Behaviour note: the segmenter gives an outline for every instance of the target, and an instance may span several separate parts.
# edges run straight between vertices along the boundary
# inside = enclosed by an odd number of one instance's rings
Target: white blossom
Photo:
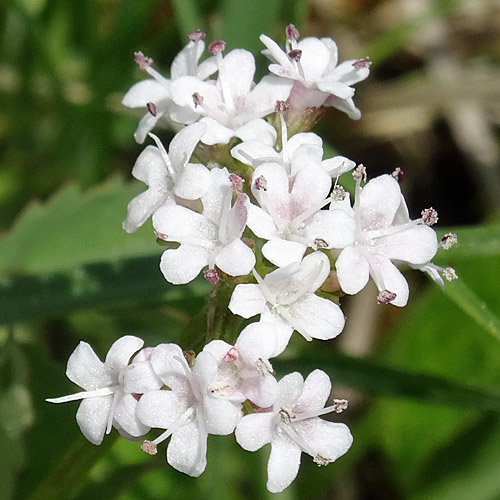
[[[352,443],[352,436],[347,426],[341,423],[335,423],[324,420],[318,417],[331,412],[339,412],[347,406],[345,400],[337,401],[330,407],[324,408],[330,393],[331,385],[328,376],[320,370],[315,370],[304,381],[301,375],[295,372],[284,377],[278,384],[278,397],[271,411],[246,415],[239,422],[235,433],[237,441],[245,450],[256,451],[267,443],[271,443],[271,452],[267,468],[268,474],[267,489],[274,493],[281,492],[291,484],[298,472],[302,452],[309,454],[318,465],[326,465],[334,461],[347,452]]]

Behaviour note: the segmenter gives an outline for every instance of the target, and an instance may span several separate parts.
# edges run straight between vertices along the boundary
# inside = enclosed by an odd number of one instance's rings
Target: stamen
[[[359,69],[364,68],[368,68],[370,67],[372,63],[369,57],[367,57],[365,58],[356,60],[352,65],[354,68]]]
[[[145,56],[144,55],[141,51],[137,52],[134,52],[134,60],[138,65],[141,70],[145,70],[147,68],[153,63],[153,59]]]
[[[256,365],[258,373],[262,376],[266,376],[271,375],[275,372],[274,371],[271,364],[268,360],[262,358],[258,358],[257,362],[256,360]]]
[[[147,108],[150,114],[155,117],[157,116],[157,110],[156,105],[152,102],[148,102],[146,105]]]
[[[226,44],[224,41],[215,41],[210,43],[207,50],[215,56],[225,50]]]
[[[289,104],[285,101],[278,100],[277,102],[276,100],[275,111],[277,113],[284,113],[288,112],[289,108]]]
[[[286,424],[291,424],[292,421],[295,417],[295,415],[291,409],[289,409],[281,408],[279,412],[280,418],[281,416],[281,421]]]
[[[110,387],[102,388],[90,391],[84,391],[77,393],[65,396],[54,398],[48,398],[44,401],[52,403],[61,403],[78,400],[85,399],[93,397],[106,396],[113,394],[120,386],[115,387]]]
[[[206,35],[206,34],[199,29],[195,29],[197,30],[193,30],[188,33],[188,37],[190,40],[195,42],[201,40],[205,39]]]
[[[442,272],[443,276],[446,280],[450,282],[455,280],[459,278],[455,270],[452,266],[447,266],[449,267],[444,268]]]
[[[140,446],[141,450],[152,456],[157,454],[157,446],[153,442],[148,440],[144,440],[141,444]]]
[[[380,291],[377,297],[377,302],[380,304],[387,304],[395,300],[396,296],[397,296],[396,293],[390,291],[386,289],[381,291]]]
[[[394,171],[392,172],[391,176],[400,183],[401,183],[404,178],[405,174],[404,173],[400,167],[396,167]]]
[[[444,250],[448,250],[454,246],[458,241],[458,236],[454,233],[446,233],[441,239],[440,243],[440,247],[444,249]]]
[[[422,210],[421,214],[422,216],[422,222],[426,225],[431,226],[435,224],[438,220],[438,214],[436,210],[431,207],[430,208]]]
[[[325,466],[332,462],[332,459],[330,458],[325,454],[321,452],[318,452],[313,458],[313,462],[317,464],[319,466]]]
[[[160,232],[155,230],[154,233],[155,237],[158,239],[166,241],[168,240],[168,236],[164,233],[162,233]]]
[[[346,193],[345,189],[341,186],[340,185],[336,185],[333,189],[332,191],[331,198],[332,201],[343,201],[346,197]]]
[[[329,245],[325,240],[320,238],[316,238],[313,243],[314,247],[319,248],[328,248],[329,246]]]
[[[159,138],[155,135],[151,133],[147,134],[153,139],[161,154],[163,160],[167,168],[167,170],[173,180],[176,180],[177,173],[174,167],[171,162],[167,152],[163,144]]]
[[[216,270],[214,269],[209,269],[204,271],[204,277],[208,282],[212,284],[216,284],[219,280],[220,279],[218,274]]]

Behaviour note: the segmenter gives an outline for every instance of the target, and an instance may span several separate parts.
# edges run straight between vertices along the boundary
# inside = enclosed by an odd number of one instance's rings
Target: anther
[[[289,109],[289,105],[286,101],[278,100],[277,102],[276,100],[275,111],[277,113],[286,113]]]
[[[442,272],[443,276],[446,280],[450,282],[458,279],[458,276],[455,270],[452,266],[447,266],[449,267],[444,268]]]
[[[353,170],[352,175],[355,180],[362,180],[366,182],[367,178],[366,169],[363,164],[360,164]]]
[[[282,422],[283,422],[286,424],[290,424],[292,421],[294,416],[292,411],[287,409],[281,408],[279,412]]]
[[[232,189],[236,191],[241,191],[243,186],[244,179],[236,174],[232,173],[229,176],[229,181],[230,179],[232,185]]]
[[[141,444],[140,446],[141,450],[149,454],[150,455],[156,455],[157,453],[157,446],[153,442],[148,440],[144,440]]]
[[[302,54],[302,50],[298,49],[292,49],[288,54],[289,57],[293,60],[297,62],[299,62],[301,58]]]
[[[331,196],[333,202],[334,201],[343,201],[346,197],[346,193],[345,189],[342,186],[338,185],[333,188]]]
[[[267,191],[267,181],[265,177],[262,175],[255,179],[254,185],[255,189],[265,191]]]
[[[193,93],[192,97],[194,104],[195,108],[199,106],[203,103],[203,96],[201,96],[198,92],[194,92],[196,93]]]
[[[377,299],[378,303],[383,304],[387,304],[393,301],[396,297],[396,293],[390,291],[386,289],[381,291],[380,292],[377,297]]]
[[[228,363],[233,363],[239,358],[239,354],[238,350],[234,347],[231,347],[228,351],[223,358],[223,362]]]
[[[219,276],[216,270],[214,269],[209,269],[204,271],[204,277],[208,282],[212,284],[216,284],[219,280]]]
[[[444,250],[448,250],[454,246],[458,241],[458,236],[454,233],[447,233],[441,238],[440,245]]]
[[[325,466],[332,462],[331,458],[325,455],[320,452],[318,452],[313,458],[313,462],[317,464],[319,466]]]
[[[425,225],[431,226],[435,224],[438,220],[438,214],[436,210],[431,207],[426,209],[422,210],[421,214],[422,216],[422,220]]]
[[[316,248],[328,248],[328,242],[321,238],[316,238],[313,243]]]
[[[195,41],[203,40],[206,36],[206,34],[199,29],[195,29],[197,30],[193,30],[188,33],[188,37],[191,41]]]
[[[404,178],[405,174],[404,173],[400,167],[396,167],[394,171],[391,174],[392,177],[400,183],[401,183]]]
[[[139,51],[140,52],[134,52],[134,61],[138,64],[139,68],[143,70],[150,66],[153,62],[153,59],[145,56],[144,55],[143,53]]]
[[[157,110],[156,105],[152,102],[148,102],[146,105],[147,108],[150,114],[155,117],[157,116]]]
[[[368,68],[370,67],[372,63],[369,57],[364,58],[360,59],[359,59],[352,63],[352,66],[357,69],[364,68]]]
[[[332,411],[338,414],[341,413],[348,408],[348,401],[345,399],[333,399]]]
[[[215,41],[210,43],[208,47],[208,51],[214,55],[216,55],[225,50],[226,44],[224,41]]]
[[[285,30],[286,34],[286,38],[290,40],[297,40],[300,36],[300,34],[298,30],[295,26],[294,24],[290,24],[286,26]]]

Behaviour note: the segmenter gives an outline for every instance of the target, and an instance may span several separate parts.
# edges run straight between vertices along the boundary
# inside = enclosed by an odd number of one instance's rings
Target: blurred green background
[[[491,500],[500,498],[500,190],[499,153],[500,93],[500,2],[493,0],[199,0],[4,0],[0,5],[0,481],[4,500],[110,499],[131,500],[204,498],[215,499],[332,499]],[[370,56],[373,62],[371,78],[357,86],[356,102],[364,116],[356,123],[331,110],[317,128],[327,148],[365,165],[371,177],[401,167],[406,174],[403,186],[413,218],[429,205],[438,209],[440,234],[456,225],[460,244],[435,258],[439,265],[453,264],[460,278],[443,291],[416,272],[408,272],[412,299],[405,309],[377,305],[373,288],[341,302],[347,317],[346,331],[330,343],[295,341],[282,361],[274,363],[279,374],[322,368],[333,377],[335,397],[348,397],[351,407],[337,419],[350,424],[355,440],[351,451],[336,463],[320,469],[305,454],[297,480],[284,492],[275,496],[265,491],[268,447],[253,455],[239,449],[232,437],[209,437],[208,469],[198,480],[184,476],[166,465],[162,448],[156,458],[144,455],[136,444],[109,435],[99,448],[81,438],[74,416],[78,404],[48,405],[43,399],[76,391],[64,375],[65,362],[79,340],[86,340],[102,358],[113,341],[126,333],[143,337],[150,346],[173,340],[188,349],[192,340],[182,332],[204,302],[207,286],[203,281],[175,289],[163,280],[157,266],[161,250],[155,243],[150,225],[129,236],[120,229],[128,201],[144,188],[129,173],[142,148],[132,138],[140,114],[120,106],[124,91],[144,76],[132,61],[135,49],[155,58],[155,67],[167,75],[172,58],[187,41],[186,32],[199,27],[208,33],[207,40],[225,39],[229,48],[243,47],[253,51],[262,75],[266,67],[257,35],[264,32],[283,43],[285,25],[294,22],[303,35],[330,36],[338,42],[341,59]],[[173,132],[161,129],[165,143]]]

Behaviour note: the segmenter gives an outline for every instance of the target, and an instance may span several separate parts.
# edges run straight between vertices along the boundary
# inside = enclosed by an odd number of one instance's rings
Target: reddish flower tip
[[[403,182],[401,181],[403,180],[405,175],[401,168],[400,167],[396,167],[394,171],[392,172],[391,176],[399,182]]]
[[[148,108],[149,113],[155,117],[157,116],[157,110],[156,106],[153,102],[149,102],[146,104],[147,110]]]
[[[197,30],[193,30],[188,33],[188,38],[192,41],[196,41],[203,40],[206,36],[206,34],[199,29],[195,29]]]
[[[368,68],[370,67],[372,63],[369,57],[367,57],[365,58],[356,60],[356,61],[352,63],[352,66],[357,69],[364,68]]]
[[[146,440],[141,443],[141,450],[149,454],[150,455],[156,455],[157,453],[157,446],[151,441]]]
[[[208,47],[208,51],[214,55],[216,55],[225,50],[226,44],[224,41],[215,41],[210,43]]]
[[[150,66],[153,62],[153,59],[145,56],[144,55],[143,53],[139,51],[140,52],[134,52],[134,61],[138,64],[139,68],[143,70]]]
[[[300,36],[300,34],[298,30],[295,26],[294,24],[290,24],[286,26],[285,30],[286,34],[286,38],[290,40],[297,40]]]
[[[236,174],[232,173],[229,176],[229,181],[230,179],[232,185],[232,189],[236,191],[241,191],[243,186],[244,179]]]
[[[216,270],[214,269],[209,269],[204,271],[204,277],[208,282],[212,284],[216,284],[219,280],[219,276]]]
[[[378,294],[377,299],[378,303],[383,304],[387,304],[391,302],[396,298],[396,294],[395,293],[388,290],[383,290]]]

